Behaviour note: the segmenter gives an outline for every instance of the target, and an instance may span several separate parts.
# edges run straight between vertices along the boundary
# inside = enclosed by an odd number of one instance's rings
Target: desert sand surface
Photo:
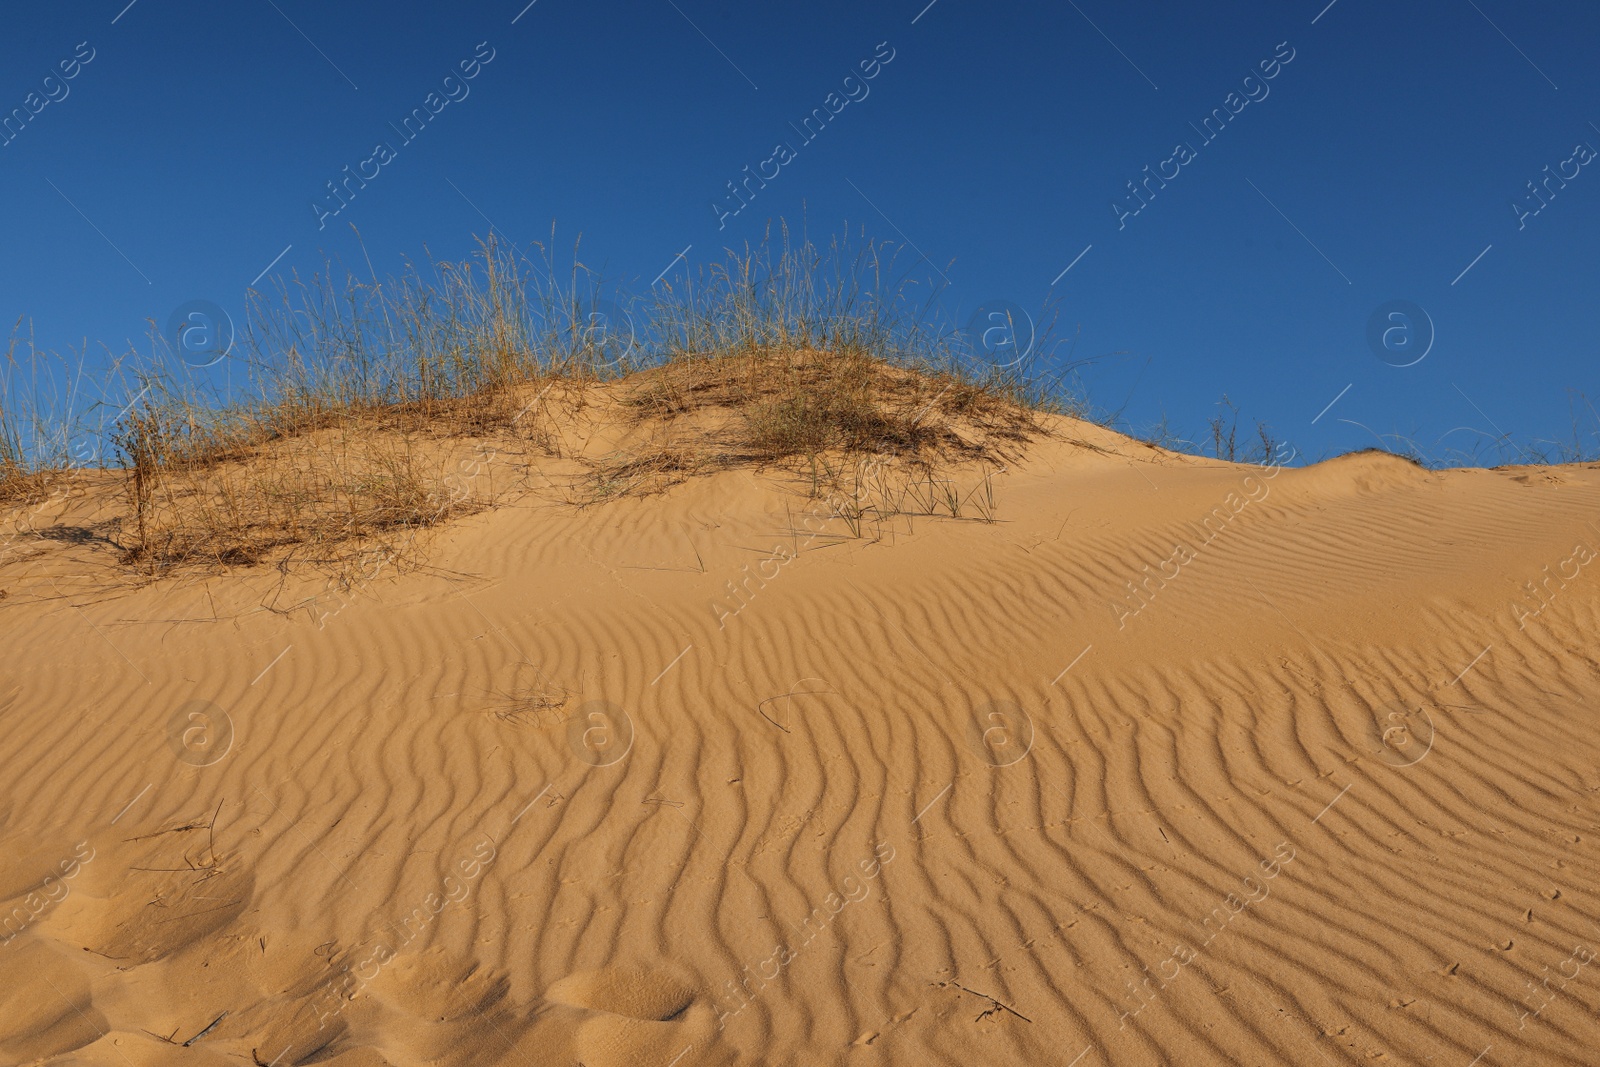
[[[373,566],[342,580],[272,566],[135,581],[95,532],[121,482],[110,473],[9,518],[0,535],[0,916],[0,1064],[274,1064],[650,1067],[852,1064],[1594,1064],[1599,1056],[1600,778],[1600,470],[1593,466],[1429,471],[1387,454],[1356,454],[1305,467],[1236,465],[1174,454],[1065,418],[994,479],[987,515],[957,471],[963,515],[844,518],[783,471],[738,468],[582,508],[531,491],[430,533],[424,566]]]

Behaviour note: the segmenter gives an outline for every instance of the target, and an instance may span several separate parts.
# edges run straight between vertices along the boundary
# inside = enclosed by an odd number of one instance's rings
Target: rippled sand
[[[50,538],[0,528],[0,721],[4,727],[0,809],[0,1062],[67,1064],[412,1064],[685,1067],[702,1064],[1593,1064],[1600,1041],[1595,791],[1600,788],[1600,470],[1571,467],[1432,473],[1378,454],[1270,471],[1176,456],[1064,419],[1059,434],[995,480],[996,518],[868,520],[861,538],[775,473],[737,471],[582,510],[529,498],[451,525],[429,545],[429,569],[357,578],[343,591],[269,569],[130,585],[92,534],[108,487],[24,517]]]

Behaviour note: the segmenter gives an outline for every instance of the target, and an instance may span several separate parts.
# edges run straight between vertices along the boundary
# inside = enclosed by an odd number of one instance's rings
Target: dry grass
[[[827,472],[848,470],[868,456],[920,481],[946,466],[968,464],[999,465],[1017,458],[1028,439],[1045,432],[1038,409],[995,383],[973,383],[952,372],[902,366],[865,352],[766,348],[731,354],[682,355],[621,382],[620,399],[626,418],[641,430],[636,446],[612,456],[599,472],[601,489],[621,480],[640,489],[659,490],[699,473],[747,464],[778,465],[809,477],[811,494],[842,488],[839,477]]]
[[[122,539],[125,561],[155,571],[183,563],[219,566],[256,563],[291,547],[321,558],[385,539],[392,540],[494,502],[493,482],[461,478],[453,468],[460,450],[431,447],[416,436],[354,418],[331,428],[214,457],[167,450],[152,419],[140,417],[119,440],[133,461],[129,465],[130,518]]]
[[[825,351],[778,347],[756,349],[733,355],[711,354],[680,357],[640,377],[627,399],[640,418],[668,421],[698,412],[721,410],[739,416],[721,439],[733,458],[772,461],[836,452],[885,452],[902,455],[980,454],[1026,438],[1038,429],[1032,407],[990,383],[976,384],[934,369],[906,369],[860,349]],[[962,435],[951,420],[962,419],[980,436]]]
[[[348,560],[374,546],[413,545],[420,530],[503,499],[538,460],[562,454],[562,426],[585,412],[615,419],[628,445],[585,463],[588,473],[570,499],[583,505],[625,494],[657,491],[696,474],[742,464],[787,465],[817,494],[840,491],[865,456],[900,473],[898,490],[853,488],[878,497],[858,509],[857,519],[897,506],[961,515],[963,495],[939,497],[939,468],[948,463],[998,467],[1041,430],[1042,398],[1020,377],[973,373],[949,338],[928,332],[880,246],[791,246],[785,231],[779,242],[733,255],[679,290],[661,284],[650,302],[623,305],[625,323],[599,322],[590,313],[600,282],[579,266],[559,278],[550,258],[530,264],[488,240],[475,260],[383,282],[328,273],[256,299],[241,348],[252,377],[246,394],[219,398],[171,358],[114,364],[132,401],[101,429],[126,475],[126,512],[114,537],[124,562],[150,574],[291,559]],[[25,496],[69,463],[76,427],[53,423],[36,397],[25,426],[10,392],[0,393],[0,498]]]
[[[78,413],[70,401],[64,406],[56,402],[71,369],[70,361],[34,354],[24,363],[16,355],[20,340],[14,328],[0,375],[0,505],[25,506],[42,500],[72,462],[66,443],[78,420]]]

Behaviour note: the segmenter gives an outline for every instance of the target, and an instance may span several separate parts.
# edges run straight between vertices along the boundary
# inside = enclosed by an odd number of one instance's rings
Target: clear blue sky
[[[910,243],[949,275],[941,306],[954,322],[998,297],[1033,310],[1054,298],[1067,333],[1081,326],[1078,356],[1106,356],[1086,376],[1095,403],[1139,427],[1167,415],[1175,429],[1197,437],[1222,393],[1313,456],[1375,444],[1372,433],[1402,433],[1435,456],[1506,432],[1520,442],[1569,432],[1568,388],[1585,390],[1599,407],[1600,170],[1585,158],[1600,145],[1600,7],[1577,0],[1370,0],[1000,3],[971,0],[735,4],[717,0],[376,2],[96,0],[68,5],[12,5],[0,43],[0,190],[5,206],[0,313],[30,316],[41,347],[135,340],[189,300],[208,300],[242,316],[245,291],[261,273],[313,272],[326,254],[363,265],[347,223],[357,225],[379,274],[399,270],[405,257],[462,257],[491,225],[514,241],[583,234],[585,260],[642,290],[686,248],[689,269],[759,235],[770,218],[809,219],[814,234],[852,223],[878,239]],[[1374,310],[1399,299],[1424,308],[1436,335],[1425,358],[1374,352],[1367,329]],[[736,215],[726,186],[748,167],[776,174]],[[344,180],[346,166],[377,174],[334,216],[326,182]],[[433,94],[438,112],[407,142],[402,121]],[[837,112],[808,142],[801,121],[831,97]],[[1142,210],[1127,185],[1155,174]]]

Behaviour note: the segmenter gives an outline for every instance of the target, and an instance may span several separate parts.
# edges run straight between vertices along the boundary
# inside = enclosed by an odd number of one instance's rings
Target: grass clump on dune
[[[679,286],[661,282],[645,300],[603,301],[596,277],[579,264],[562,278],[548,256],[531,262],[490,237],[473,259],[383,281],[327,273],[253,296],[238,355],[248,372],[248,387],[220,398],[172,358],[111,364],[131,402],[103,430],[125,479],[125,509],[103,534],[125,561],[153,574],[188,565],[237,565],[273,559],[339,559],[374,541],[393,541],[501,498],[509,475],[548,456],[576,463],[591,475],[569,499],[581,502],[667,486],[693,474],[744,464],[782,465],[809,476],[813,493],[851,458],[871,454],[902,464],[915,480],[950,462],[1000,463],[1040,429],[1045,398],[1020,375],[984,368],[954,335],[931,330],[883,245],[790,243],[786,229],[777,242],[735,253]],[[27,404],[0,392],[0,497],[25,495],[53,472],[85,464],[58,446],[84,433],[36,396]],[[616,447],[597,457],[570,447],[562,428],[580,415],[614,423]],[[104,420],[108,402],[89,406]]]
[[[786,231],[780,243],[731,254],[681,290],[664,285],[647,311],[656,356],[624,383],[621,399],[635,423],[652,428],[665,483],[685,471],[684,455],[693,456],[692,470],[746,463],[783,464],[815,472],[832,460],[872,454],[924,472],[943,463],[970,461],[998,463],[1043,427],[1038,414],[1052,405],[1049,397],[1016,371],[1001,371],[975,360],[963,337],[929,328],[927,309],[912,302],[907,281],[894,282],[895,264],[883,246],[868,245],[852,254],[844,241],[821,250],[809,243],[790,245]],[[636,466],[650,455],[643,445],[628,460]]]

